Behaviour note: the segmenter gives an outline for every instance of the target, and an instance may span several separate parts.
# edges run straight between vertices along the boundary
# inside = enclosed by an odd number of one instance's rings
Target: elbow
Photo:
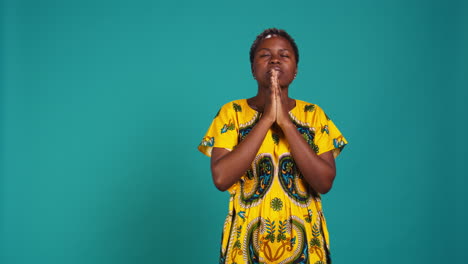
[[[321,194],[325,194],[329,192],[330,191],[332,186],[330,185],[326,185],[328,186],[322,186],[315,191],[319,192]]]
[[[321,194],[325,194],[329,192],[332,188],[335,176],[335,173],[329,175],[323,180],[321,185],[317,187],[316,191],[320,193]]]
[[[228,185],[224,179],[225,178],[222,173],[218,171],[214,168],[212,168],[212,174],[213,182],[215,186],[219,191],[223,192],[227,190],[230,186]]]
[[[226,191],[229,187],[229,186],[219,179],[219,177],[217,178],[213,176],[213,181],[215,186],[218,190],[222,192]]]

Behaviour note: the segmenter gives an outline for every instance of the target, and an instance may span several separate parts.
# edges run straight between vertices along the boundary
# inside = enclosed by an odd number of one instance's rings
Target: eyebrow
[[[266,48],[262,48],[258,51],[264,50],[271,51],[270,49]],[[279,49],[279,51],[289,51],[289,49]]]

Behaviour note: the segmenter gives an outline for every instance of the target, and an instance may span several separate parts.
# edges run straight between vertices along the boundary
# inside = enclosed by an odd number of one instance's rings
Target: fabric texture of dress
[[[310,263],[315,264],[330,263],[329,250],[329,237],[325,219],[323,215],[320,195],[309,187],[298,169],[290,152],[289,144],[284,137],[269,129],[250,169],[233,185],[228,190],[230,194],[229,209],[224,225],[221,244],[220,263]],[[245,98],[225,104],[218,112],[198,148],[204,155],[211,156],[212,147],[224,148],[232,151],[247,135],[259,120],[262,114],[249,107]],[[296,99],[296,105],[289,113],[291,120],[312,149],[319,155],[331,150],[335,158],[348,142],[319,106]]]

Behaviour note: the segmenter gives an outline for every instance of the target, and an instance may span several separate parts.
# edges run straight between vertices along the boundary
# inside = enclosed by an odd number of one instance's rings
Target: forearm
[[[331,189],[336,172],[333,156],[329,153],[325,153],[329,161],[325,160],[315,153],[292,123],[287,124],[282,126],[282,129],[290,146],[292,156],[304,178],[314,190],[320,193],[326,193]]]
[[[211,164],[211,169],[214,183],[219,190],[224,191],[227,189],[240,179],[250,167],[268,131],[271,126],[272,122],[262,117],[259,121],[244,139],[244,140],[237,145],[233,150],[223,155],[223,149],[213,149]]]

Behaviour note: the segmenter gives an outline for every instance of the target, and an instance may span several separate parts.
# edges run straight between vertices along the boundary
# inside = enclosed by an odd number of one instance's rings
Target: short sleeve
[[[315,133],[314,142],[318,148],[318,155],[322,154],[329,151],[333,151],[333,156],[336,158],[347,144],[347,141],[333,122],[325,113],[321,108],[317,107],[316,110],[316,116],[318,123]]]
[[[236,124],[237,120],[233,106],[235,103],[231,102],[221,107],[217,114],[213,120],[209,128],[198,147],[199,151],[208,156],[211,157],[211,154],[213,147],[223,148],[231,150],[237,145],[238,141],[238,135],[237,137],[238,128]]]

